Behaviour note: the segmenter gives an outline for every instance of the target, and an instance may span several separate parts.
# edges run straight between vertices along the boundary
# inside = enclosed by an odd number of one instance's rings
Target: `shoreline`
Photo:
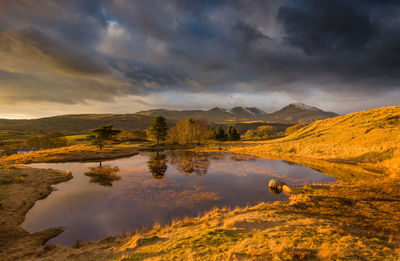
[[[120,253],[127,254],[139,258],[146,257],[147,254],[144,255],[136,253],[138,248],[143,249],[149,248],[153,249],[155,243],[163,242],[160,232],[167,233],[173,233],[174,227],[179,228],[179,231],[186,228],[189,229],[194,225],[193,229],[198,225],[210,229],[204,221],[205,217],[216,214],[215,218],[223,220],[234,217],[239,218],[234,212],[247,211],[244,209],[250,209],[254,216],[261,215],[261,213],[257,213],[261,210],[274,213],[280,209],[276,209],[277,206],[289,209],[297,204],[316,204],[314,197],[328,196],[324,193],[327,191],[343,190],[341,194],[349,193],[349,190],[365,186],[371,183],[367,180],[358,181],[357,184],[350,184],[353,182],[348,182],[341,180],[337,183],[324,185],[308,185],[295,187],[292,192],[288,202],[268,203],[263,203],[250,207],[233,210],[214,210],[201,216],[192,218],[188,218],[165,225],[156,225],[151,229],[137,233],[131,237],[127,237],[122,235],[112,238],[107,238],[96,241],[79,242],[79,248],[58,246],[45,244],[47,240],[56,235],[56,232],[60,233],[61,231],[57,228],[26,235],[25,236],[26,241],[32,241],[32,238],[35,238],[36,242],[40,242],[39,252],[34,250],[30,249],[31,253],[26,253],[27,256],[37,255],[37,258],[50,256],[62,260],[67,257],[61,253],[64,251],[73,253],[80,252],[84,249],[88,250],[94,248],[105,247],[109,251],[99,251],[98,253],[102,256],[110,259],[123,254]],[[288,160],[309,167],[314,164],[312,168],[319,168],[319,171],[326,175],[326,171],[334,166],[345,166],[343,172],[361,173],[363,168],[359,169],[354,169],[360,167],[359,165],[341,164],[314,159],[314,162],[310,163],[310,159],[287,157],[286,158],[270,157],[256,153],[239,153],[240,154],[245,154],[282,160]],[[136,145],[128,148],[121,147],[109,148],[104,153],[107,155],[118,150],[123,153],[128,153],[122,155],[135,155],[142,150],[150,150],[155,148],[138,148]],[[93,149],[93,152],[96,156],[94,160],[105,159],[114,159],[118,157],[104,157],[100,153]],[[29,155],[24,155],[22,159],[10,161],[13,162],[29,162],[33,159]],[[125,245],[125,251],[115,251],[118,247],[122,248]],[[193,149],[195,150],[210,149],[205,147],[202,147]],[[12,251],[7,253],[9,257],[16,253]],[[16,245],[24,243],[18,240],[14,242]],[[285,217],[280,217],[274,216],[274,219],[285,219]],[[238,153],[235,149],[228,149],[227,151],[235,152]],[[62,158],[58,161],[53,161],[51,162],[65,162]],[[129,242],[132,242],[131,247],[126,247]],[[251,220],[251,217],[246,217],[245,220]],[[335,173],[339,170],[335,167],[334,171]],[[224,152],[224,150],[217,150],[217,152]],[[322,163],[326,164],[322,166],[317,165]],[[35,164],[40,158],[40,157],[35,160]],[[16,171],[18,171],[20,167],[16,167]],[[293,255],[295,256],[300,253],[294,253]],[[26,211],[24,213],[23,218],[25,218]],[[19,226],[22,222],[18,224],[18,228],[21,230]],[[50,153],[50,157],[55,156]],[[32,207],[34,202],[40,198],[33,201]],[[294,210],[290,210],[288,214]],[[327,223],[331,223],[334,221],[330,221]],[[48,233],[40,234],[40,233],[47,232]],[[50,191],[46,196],[52,192]],[[304,255],[311,255],[309,253]],[[312,200],[309,203],[308,200]],[[335,202],[331,202],[332,205]],[[218,235],[212,235],[213,237]],[[112,251],[109,249],[115,249]],[[67,157],[67,159],[72,159]]]

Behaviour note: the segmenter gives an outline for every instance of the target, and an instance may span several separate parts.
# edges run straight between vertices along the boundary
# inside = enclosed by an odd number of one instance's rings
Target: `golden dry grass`
[[[21,242],[31,254],[8,256],[14,258],[46,260],[400,260],[400,177],[399,172],[400,106],[351,114],[317,122],[287,137],[277,140],[261,142],[236,142],[224,146],[217,144],[214,149],[222,148],[236,152],[285,159],[297,162],[338,178],[342,182],[332,185],[313,185],[291,188],[290,202],[263,203],[256,206],[231,210],[223,209],[215,209],[200,217],[177,220],[168,225],[155,225],[153,229],[115,238],[109,238],[93,242],[82,242],[74,247],[44,246],[38,247],[38,243],[29,243]]]
[[[334,162],[340,163],[361,164],[382,167],[390,171],[397,172],[400,168],[400,106],[381,108],[346,115],[324,120],[318,121],[284,138],[267,141],[244,144],[240,144],[240,146],[232,146],[231,150],[243,153],[254,154],[268,156],[283,157],[322,159]]]
[[[142,149],[144,147],[140,144],[134,145],[130,145],[108,146],[99,151],[98,147],[85,144],[80,144],[78,145],[68,146],[59,148],[42,150],[38,151],[20,154],[16,154],[6,157],[0,158],[0,165],[19,164],[27,164],[39,162],[56,162],[79,161],[97,160],[124,157],[138,154],[138,149]]]

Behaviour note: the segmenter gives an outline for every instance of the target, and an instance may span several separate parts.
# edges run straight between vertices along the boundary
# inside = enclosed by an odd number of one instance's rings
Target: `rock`
[[[271,193],[277,194],[282,192],[284,185],[286,191],[288,187],[290,189],[287,185],[287,184],[283,182],[276,179],[271,179],[268,184],[269,189]]]

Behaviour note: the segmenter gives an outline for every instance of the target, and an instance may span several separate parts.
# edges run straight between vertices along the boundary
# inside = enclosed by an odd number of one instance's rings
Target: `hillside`
[[[359,112],[324,120],[318,121],[284,138],[256,143],[255,146],[248,147],[240,150],[244,152],[253,154],[286,155],[291,155],[297,157],[327,159],[337,162],[345,162],[355,164],[361,163],[372,164],[379,163],[388,166],[392,169],[400,169],[400,106],[395,106]]]
[[[268,113],[256,107],[236,107],[229,109],[220,108],[216,107],[209,110],[172,110],[160,109],[137,112],[138,115],[150,116],[161,115],[169,119],[174,119],[176,120],[184,118],[205,118],[211,122],[232,122],[255,121],[254,120],[277,123],[289,123],[293,124],[300,123],[312,123],[314,121],[338,116],[338,114],[331,112],[327,112],[315,107],[299,103],[294,103],[272,113]]]
[[[80,114],[78,115],[65,115],[28,120],[12,120],[0,119],[0,130],[35,132],[43,132],[45,133],[55,131],[59,131],[65,134],[76,134],[87,133],[91,129],[108,124],[113,124],[116,128],[120,128],[128,130],[133,129],[143,129],[147,128],[153,117],[133,114]],[[167,123],[171,126],[176,122],[172,120],[167,120]]]
[[[174,110],[158,109],[146,111],[141,111],[137,113],[137,115],[148,116],[153,117],[157,115],[160,115],[168,119],[177,120],[185,118],[191,118],[195,119],[200,118],[206,118],[210,122],[225,121],[223,120],[229,119],[236,118],[234,115],[221,109],[216,107],[206,111],[200,110]]]
[[[321,119],[329,118],[337,116],[337,114],[321,110],[317,108],[301,104],[291,104],[280,110],[273,113],[268,113],[255,107],[237,107],[230,109],[223,109],[216,107],[206,111],[200,110],[174,110],[158,109],[146,111],[142,111],[134,114],[87,114],[65,115],[27,120],[16,120],[0,119],[0,130],[9,131],[40,132],[45,132],[59,131],[65,134],[81,134],[86,133],[91,129],[107,124],[113,124],[116,128],[120,128],[128,130],[135,129],[143,129],[147,128],[153,117],[157,115],[162,115],[167,119],[167,123],[171,126],[179,119],[188,118],[206,118],[211,123],[226,124],[239,124],[241,132],[253,127],[267,124],[265,123],[277,125],[278,129],[284,131],[288,124],[303,123],[309,123]]]
[[[3,187],[1,215],[4,225],[3,238],[14,237],[4,249],[6,260],[32,260],[32,256],[47,260],[64,260],[72,258],[82,260],[138,260],[228,260],[233,259],[262,260],[398,260],[400,255],[400,241],[398,236],[400,232],[400,106],[363,111],[316,122],[284,138],[261,142],[218,142],[215,149],[219,151],[223,148],[240,153],[252,154],[288,160],[288,164],[296,162],[337,178],[339,182],[327,185],[315,184],[291,187],[289,191],[289,201],[261,204],[230,210],[225,208],[212,210],[198,217],[175,220],[166,225],[156,224],[153,228],[124,236],[110,237],[98,241],[84,242],[79,241],[72,247],[54,247],[50,244],[43,246],[42,242],[58,233],[59,229],[51,229],[31,234],[22,232],[18,226],[28,208],[38,199],[51,192],[49,184],[57,183],[53,170],[41,170],[16,166],[1,169],[0,182]],[[96,147],[77,145],[62,149],[49,150],[11,156],[2,160],[2,164],[30,162],[53,161],[89,157],[101,158],[110,154],[132,152],[140,146],[115,146],[99,151]],[[208,146],[196,148],[201,152],[214,149]],[[22,190],[22,184],[29,189]]]
[[[300,103],[293,103],[273,113],[267,115],[262,118],[268,121],[274,122],[287,123],[311,123],[315,121],[335,117],[339,115],[333,112],[327,112],[315,107],[307,105]]]

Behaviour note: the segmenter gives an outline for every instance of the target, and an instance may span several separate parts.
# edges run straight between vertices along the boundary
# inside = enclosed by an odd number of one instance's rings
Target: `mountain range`
[[[133,114],[86,114],[64,115],[35,119],[21,120],[0,119],[0,130],[31,132],[44,132],[59,131],[68,134],[75,134],[86,133],[91,129],[107,124],[112,124],[117,128],[128,129],[146,129],[154,116],[159,115],[166,117],[168,126],[173,126],[177,120],[185,118],[204,118],[214,125],[217,124],[239,124],[243,130],[248,129],[243,125],[255,126],[266,124],[275,124],[278,126],[285,126],[298,123],[311,123],[318,120],[335,117],[339,115],[333,112],[327,112],[315,107],[299,103],[294,103],[272,113],[268,113],[255,107],[236,107],[229,109],[220,108],[216,107],[209,110],[174,110],[158,109],[138,112]]]
[[[268,113],[256,107],[236,107],[229,109],[227,109],[216,107],[209,110],[174,110],[158,109],[139,112],[135,114],[146,116],[152,116],[161,115],[168,119],[178,120],[184,118],[205,118],[211,122],[241,122],[249,120],[253,121],[255,120],[272,122],[277,123],[310,123],[319,120],[338,116],[338,114],[331,112],[327,112],[315,107],[303,104],[304,103],[293,103],[281,109],[272,113]]]

